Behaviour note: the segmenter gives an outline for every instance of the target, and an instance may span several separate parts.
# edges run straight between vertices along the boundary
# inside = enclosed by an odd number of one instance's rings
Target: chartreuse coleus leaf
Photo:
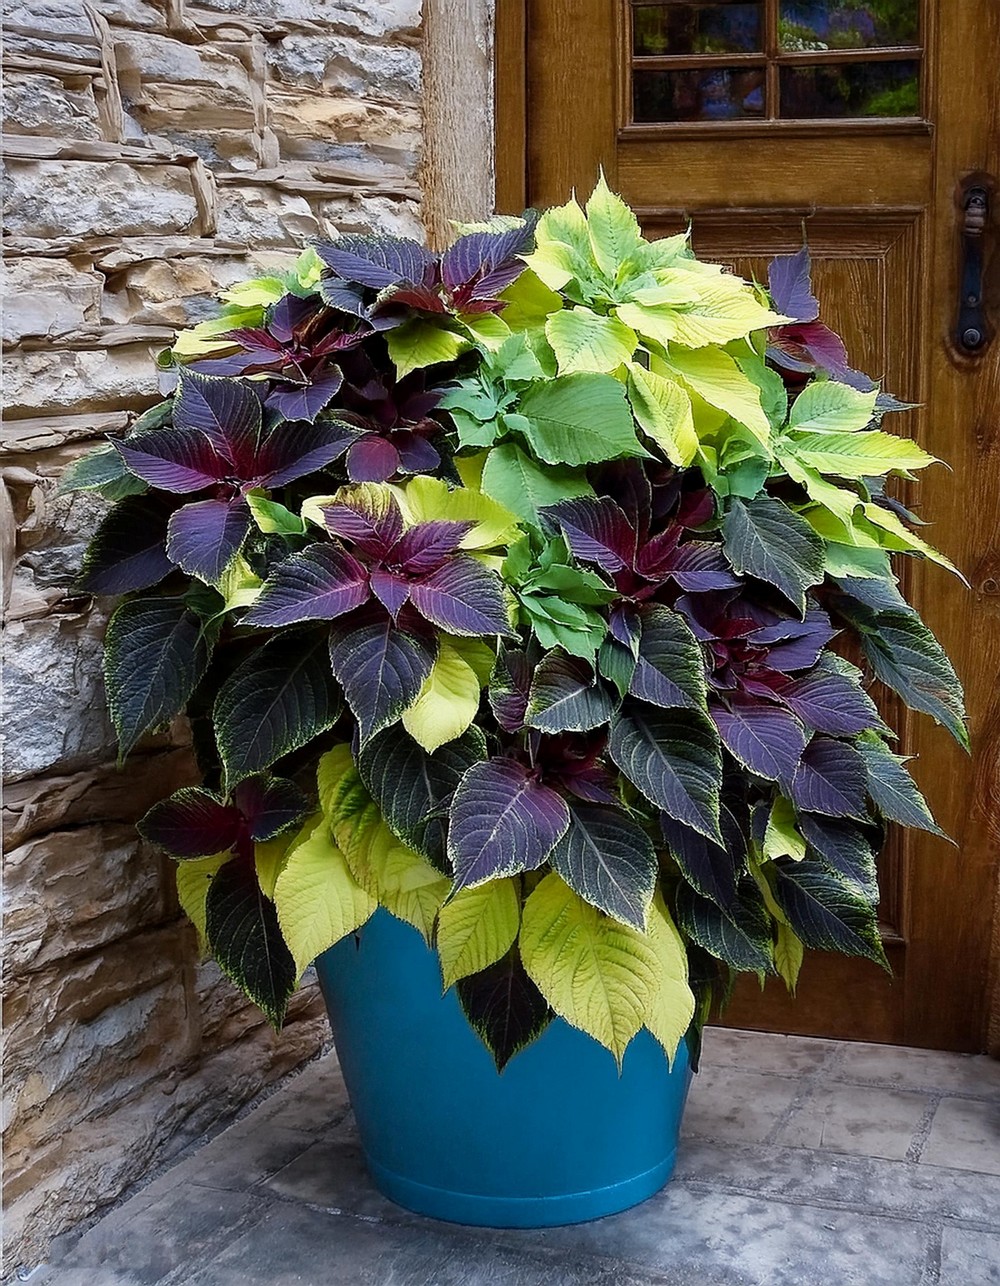
[[[612,372],[631,359],[637,344],[635,332],[614,317],[601,315],[581,306],[554,312],[545,323],[545,334],[557,358],[559,375],[567,375],[576,372]]]
[[[635,418],[641,427],[661,448],[671,463],[681,466],[690,465],[697,456],[699,443],[694,423],[690,397],[680,382],[634,363],[629,366],[627,391],[630,404]]]
[[[527,899],[523,909],[519,948],[526,970],[554,1011],[563,1019],[594,1038],[612,1052],[620,1067],[626,1048],[639,1029],[651,1021],[667,1035],[663,1006],[670,1002],[665,970],[682,968],[683,953],[653,946],[652,936],[607,917],[577,894],[554,872],[544,878]],[[689,992],[676,1025],[686,1028],[695,1007]],[[679,977],[686,982],[686,970]]]
[[[253,862],[238,856],[222,865],[211,880],[206,899],[206,930],[211,951],[220,968],[262,1011],[276,1030],[280,1030],[288,1002],[299,976],[312,956],[299,968],[286,940],[287,931],[280,925],[275,906],[260,889]]]
[[[273,901],[275,884],[284,866],[289,851],[310,835],[313,829],[318,825],[322,815],[317,813],[307,818],[297,832],[284,833],[266,841],[254,844],[254,862],[259,885],[266,896]]]
[[[576,373],[533,384],[519,397],[516,408],[523,434],[535,455],[546,464],[575,466],[646,454],[636,438],[631,412],[626,401],[624,386],[610,375],[593,373]]]
[[[868,792],[879,811],[885,818],[947,838],[935,822],[925,800],[906,767],[907,757],[895,755],[877,732],[866,732],[854,743],[863,760],[868,781]]]
[[[284,506],[268,498],[259,491],[251,491],[245,496],[253,518],[259,530],[266,534],[276,534],[293,536],[304,535],[306,531],[305,521],[301,516],[294,514]]]
[[[284,867],[275,884],[274,903],[282,934],[294,961],[296,977],[300,977],[316,956],[365,923],[377,907],[377,900],[358,883],[351,871],[344,854],[333,838],[328,818],[323,816],[308,835],[289,851]]]
[[[650,369],[678,380],[707,404],[742,424],[763,444],[770,443],[771,425],[762,406],[760,388],[743,373],[733,358],[721,348],[708,347],[694,350],[672,348],[664,359],[653,357]]]
[[[119,741],[119,753],[122,760],[145,733],[162,725],[181,712],[207,668],[212,646],[211,636],[204,631],[199,617],[189,608],[184,598],[136,598],[122,603],[111,616],[105,640],[104,671],[110,710]]]
[[[505,956],[516,939],[520,925],[520,898],[517,883],[513,878],[506,877],[460,891],[442,907],[438,918],[436,942],[445,990],[460,979],[479,973]]]
[[[792,928],[786,915],[774,897],[769,877],[756,860],[751,863],[751,872],[774,924],[774,940],[772,949],[775,969],[785,983],[790,994],[795,995],[799,975],[804,958],[804,944]]]
[[[535,984],[527,974],[516,946],[512,947],[502,958],[479,972],[458,980],[456,990],[461,1006],[469,1022],[493,1057],[498,1071],[502,1072],[509,1060],[538,1037],[552,1019],[552,1012]]]
[[[177,894],[179,905],[196,929],[199,951],[204,956],[208,949],[206,923],[206,903],[209,887],[215,874],[232,857],[228,851],[209,857],[178,862],[175,869]]]
[[[570,805],[570,826],[551,852],[550,859],[553,868],[580,897],[608,915],[641,931],[645,930],[657,874],[657,858],[651,840],[639,825],[621,809],[572,801]]]
[[[486,457],[482,472],[481,482],[483,493],[501,504],[521,521],[537,529],[541,527],[540,510],[566,499],[594,495],[593,489],[583,469],[566,466],[547,467],[540,465],[515,443],[505,442],[491,450]]]
[[[520,535],[516,515],[497,500],[479,490],[463,487],[450,487],[443,480],[422,475],[413,478],[402,486],[392,488],[399,501],[404,520],[409,525],[438,521],[467,522],[473,524],[461,539],[460,548],[467,550],[485,550],[508,544]]]
[[[855,519],[855,526],[874,536],[882,547],[891,551],[911,553],[924,557],[951,571],[967,584],[963,575],[947,557],[907,528],[896,514],[876,502],[866,502],[861,505],[863,517]]]
[[[783,796],[778,795],[773,802],[766,825],[763,847],[764,856],[771,860],[781,857],[787,857],[800,862],[806,855],[806,842],[796,826],[796,815],[793,803]]]
[[[479,708],[481,684],[479,676],[452,641],[441,635],[435,661],[414,702],[402,712],[402,723],[407,732],[425,750],[432,753],[444,744],[459,737],[469,728]]]
[[[687,949],[658,889],[649,912],[648,938],[658,958],[658,990],[652,1009],[646,1015],[645,1026],[660,1044],[671,1065],[681,1041],[688,1031],[695,1012],[696,1000],[688,981]]]
[[[445,846],[448,804],[464,774],[473,764],[486,758],[486,741],[479,729],[473,726],[460,737],[430,755],[411,738],[391,728],[373,737],[360,751],[358,764],[364,783],[379,806],[388,825],[403,842],[427,858],[441,872],[447,869]],[[321,792],[323,787],[321,762]]]
[[[936,462],[935,458],[909,439],[875,430],[846,433],[816,432],[811,433],[795,432],[789,435],[795,455],[802,464],[824,474],[829,474],[848,479],[858,479],[894,472],[908,475],[911,470],[925,467]]]
[[[341,713],[343,702],[330,670],[327,636],[323,632],[306,635],[298,633],[269,642],[253,653],[229,675],[220,689],[213,710],[217,742],[230,787],[252,773],[262,770],[332,726]]]
[[[502,315],[503,319],[512,332],[532,331],[543,327],[548,316],[562,307],[562,301],[559,295],[542,281],[539,275],[529,269],[521,273],[517,280],[499,295],[505,305]]]
[[[644,242],[636,215],[622,198],[611,192],[602,171],[586,206],[586,231],[593,260],[609,280],[613,281],[625,264],[639,259]]]
[[[812,433],[820,432],[834,434],[852,433],[867,427],[873,419],[878,392],[876,388],[866,393],[834,380],[813,380],[799,393],[792,404],[788,420],[789,429]]]
[[[425,318],[414,318],[386,332],[386,340],[390,357],[396,368],[397,379],[401,379],[414,370],[452,361],[471,347],[471,339]]]

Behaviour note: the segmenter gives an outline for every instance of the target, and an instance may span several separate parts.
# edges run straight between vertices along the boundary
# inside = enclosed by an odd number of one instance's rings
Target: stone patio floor
[[[703,1071],[694,1079],[675,1179],[658,1195],[632,1211],[583,1225],[527,1232],[462,1228],[413,1216],[378,1195],[366,1176],[335,1057],[317,1060],[241,1120],[178,1163],[62,1249],[58,1258],[27,1276],[37,1286],[468,1286],[979,1286],[1000,1282],[1000,1063],[981,1057],[712,1029],[706,1036]]]

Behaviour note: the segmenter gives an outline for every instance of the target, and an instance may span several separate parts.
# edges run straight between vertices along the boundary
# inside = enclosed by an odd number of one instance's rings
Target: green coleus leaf
[[[745,880],[741,884],[739,898],[723,907],[699,895],[687,885],[682,885],[677,892],[676,910],[678,926],[689,939],[734,970],[767,973],[773,972],[771,921],[753,883]]]
[[[647,799],[672,817],[718,843],[722,842],[719,820],[722,763],[719,739],[712,722],[696,711],[667,711],[632,700],[612,718],[609,746],[611,758],[629,780]]]
[[[288,852],[284,867],[275,884],[274,905],[284,942],[294,961],[295,977],[299,977],[316,957],[346,935],[355,931],[370,918],[377,906],[377,900],[357,882],[343,853],[332,838],[328,821],[324,816],[309,835]]]
[[[523,908],[519,948],[526,970],[554,1011],[566,1021],[590,1035],[613,1053],[619,1065],[630,1041],[654,1011],[659,992],[662,962],[645,934],[608,917],[582,899],[555,873],[546,876],[529,896]]]
[[[580,897],[609,916],[641,931],[645,930],[657,875],[657,857],[651,841],[641,827],[621,809],[572,801],[570,805],[570,827],[553,850],[550,859],[553,868]]]
[[[249,775],[269,767],[276,760],[302,746],[333,725],[343,709],[343,701],[330,670],[327,634],[321,632],[305,635],[299,633],[275,639],[257,650],[230,674],[220,689],[213,710],[217,742],[230,787]]]
[[[546,336],[556,356],[560,375],[567,375],[576,372],[611,372],[630,360],[637,344],[635,333],[614,317],[599,315],[584,307],[579,306],[554,313],[548,320],[545,329]]]
[[[749,502],[734,497],[730,502],[723,525],[724,546],[727,557],[739,574],[753,576],[777,587],[803,614],[805,610],[805,590],[823,579],[825,568],[825,544],[808,523],[779,500],[763,495]]]
[[[581,372],[530,386],[519,399],[518,412],[528,421],[525,436],[537,457],[548,464],[574,466],[645,454],[636,437],[631,413],[626,400],[624,386],[610,375]]]
[[[866,733],[857,739],[855,745],[864,762],[868,784],[868,791],[880,813],[887,819],[947,838],[935,822],[925,800],[906,767],[906,756],[896,756],[877,733]]]
[[[447,870],[445,852],[447,805],[465,772],[476,762],[486,757],[486,742],[478,728],[472,727],[460,737],[430,754],[409,737],[392,728],[376,735],[359,753],[359,768],[364,782],[393,832],[407,845],[426,857],[440,870]]]
[[[636,215],[623,199],[611,191],[602,172],[586,206],[586,230],[594,260],[602,272],[610,281],[614,281],[620,270],[629,260],[637,261],[643,249],[644,242]]]
[[[459,980],[455,988],[462,1008],[471,1026],[494,1058],[498,1071],[502,1071],[511,1059],[539,1036],[551,1020],[552,1014],[548,1004],[526,972],[517,948],[512,948],[502,958],[479,972]]]
[[[204,631],[199,617],[188,607],[184,598],[140,598],[123,602],[111,617],[105,639],[104,670],[110,713],[119,739],[120,755],[123,759],[144,734],[160,727],[181,712],[207,668],[212,648],[212,637]]]
[[[445,990],[460,979],[479,973],[505,956],[516,939],[520,925],[520,899],[516,880],[504,877],[476,887],[461,890],[441,908],[438,920],[436,943]]]
[[[591,730],[607,722],[614,710],[616,704],[609,691],[588,663],[576,657],[563,655],[558,651],[551,651],[544,656],[533,674],[525,723],[529,726],[548,733]]]
[[[795,455],[801,463],[824,474],[831,474],[850,479],[859,479],[897,471],[905,473],[935,463],[936,459],[911,440],[880,431],[862,431],[840,434],[828,432],[796,433],[792,439]]]
[[[528,617],[531,628],[542,647],[548,649],[560,647],[572,656],[591,661],[604,640],[608,625],[596,611],[553,595],[530,593],[521,593],[519,600]]]
[[[306,534],[306,524],[302,517],[291,512],[286,507],[256,491],[251,491],[245,496],[253,518],[259,530],[264,533],[296,536]]]
[[[774,897],[795,933],[806,946],[866,958],[888,969],[881,941],[875,907],[852,886],[841,880],[824,865],[810,858],[798,862],[782,859],[772,864]]]
[[[877,389],[865,392],[832,380],[813,380],[801,391],[791,406],[788,422],[788,429],[839,434],[854,432],[865,428],[871,423],[878,394]]]
[[[594,495],[593,489],[583,470],[566,467],[547,467],[540,465],[514,443],[504,443],[489,452],[483,469],[482,491],[528,525],[541,529],[539,510],[565,499]]]
[[[147,484],[128,471],[120,454],[112,445],[105,445],[97,448],[71,463],[61,474],[58,487],[59,493],[80,490],[97,490],[108,500],[118,500],[130,495],[141,494],[147,490]]]
[[[280,1030],[288,1002],[296,983],[296,963],[283,935],[274,905],[260,889],[253,862],[236,858],[222,865],[212,879],[207,892],[205,908],[207,938],[213,955],[220,968],[262,1011],[276,1030]]]

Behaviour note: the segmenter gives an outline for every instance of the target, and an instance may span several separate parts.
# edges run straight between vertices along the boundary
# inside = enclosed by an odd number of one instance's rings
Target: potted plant
[[[875,860],[887,821],[938,831],[854,662],[966,743],[960,686],[946,656],[900,592],[890,560],[899,553],[950,565],[913,530],[912,517],[884,484],[933,463],[917,443],[882,430],[883,415],[902,406],[849,366],[841,340],[818,320],[807,251],[773,261],[767,291],[694,257],[684,234],[651,243],[602,179],[588,202],[465,229],[441,256],[400,238],[348,237],[308,249],[287,276],[254,280],[228,292],[219,318],[184,332],[165,360],[178,374],[176,393],[76,467],[68,482],[115,500],[88,549],[81,585],[92,594],[121,595],[104,646],[107,692],[123,758],[146,733],[186,711],[205,781],[153,806],[139,830],[177,859],[178,896],[208,951],[277,1028],[301,975],[315,959],[367,1157],[379,1187],[414,1210],[477,1224],[548,1224],[597,1216],[641,1200],[667,1180],[700,1029],[739,971],[780,975],[793,991],[805,948],[840,951],[882,964]]]

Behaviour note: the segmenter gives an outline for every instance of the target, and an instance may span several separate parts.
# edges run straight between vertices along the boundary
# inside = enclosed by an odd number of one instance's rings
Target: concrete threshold
[[[466,1228],[413,1216],[377,1194],[366,1175],[336,1059],[332,1054],[313,1063],[259,1107],[62,1248],[60,1258],[31,1273],[33,1286],[495,1286],[984,1286],[1000,1282],[1000,1063],[983,1057],[719,1029],[706,1033],[703,1067],[692,1088],[676,1176],[660,1194],[633,1210],[585,1225],[525,1232]]]

